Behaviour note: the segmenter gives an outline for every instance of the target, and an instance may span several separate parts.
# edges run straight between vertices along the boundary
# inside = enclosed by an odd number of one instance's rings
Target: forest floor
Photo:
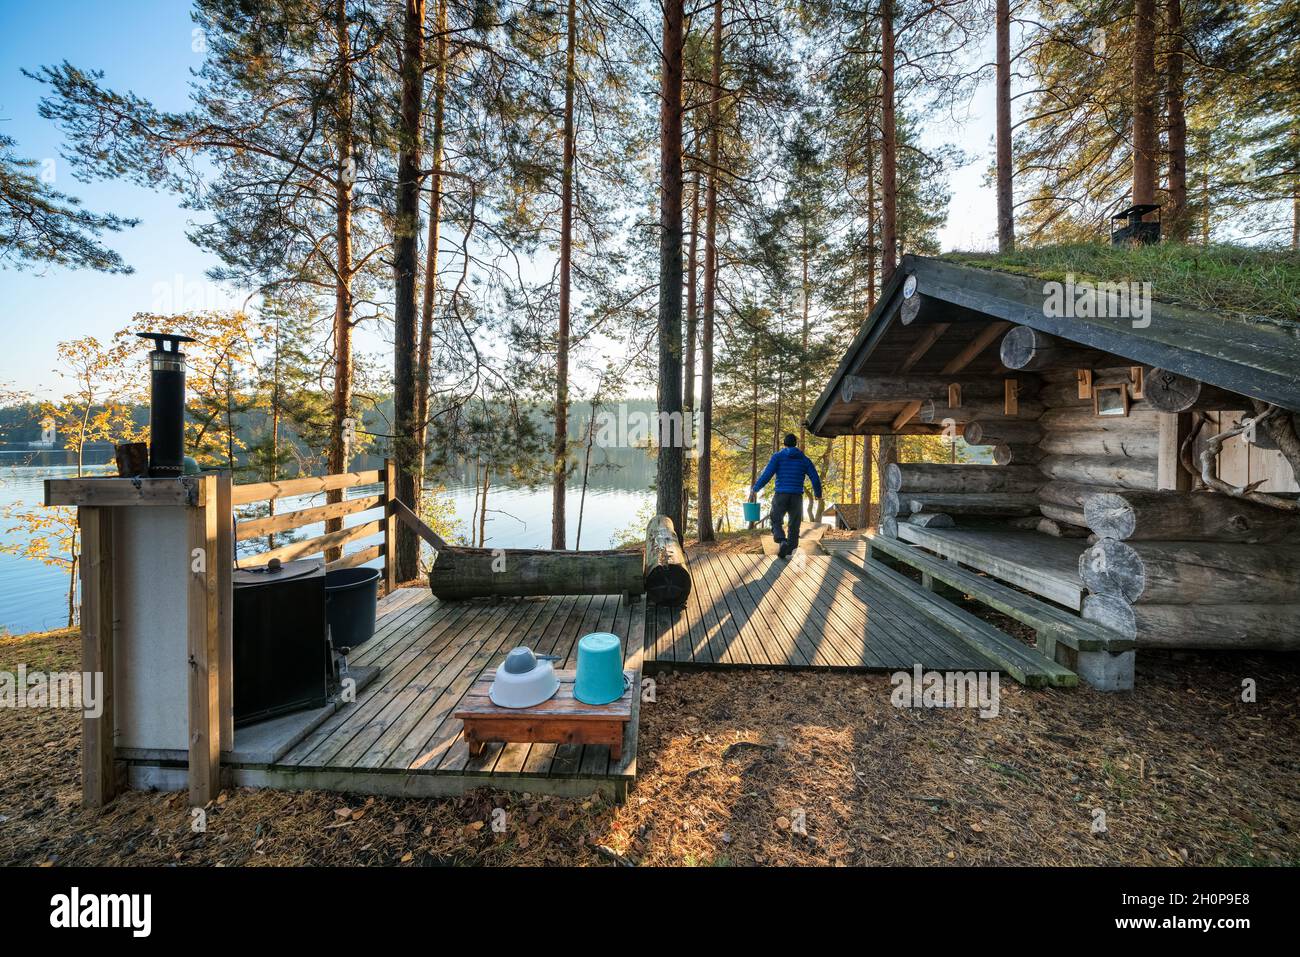
[[[1300,713],[1300,655],[1139,655],[1138,690],[1107,696],[1088,689],[1033,691],[1005,682],[999,716],[982,720],[973,709],[917,710],[893,707],[888,676],[760,672],[673,674],[658,677],[656,700],[641,709],[639,778],[625,805],[480,791],[456,800],[373,798],[332,793],[231,789],[210,806],[206,834],[192,833],[184,795],[128,791],[100,813],[80,808],[79,716],[71,711],[0,708],[0,864],[44,865],[636,865],[1300,864]],[[75,631],[0,638],[0,671],[75,669],[80,650]],[[490,823],[497,807],[507,810],[505,832],[495,833]],[[1242,702],[1242,681],[1257,682],[1257,702]]]

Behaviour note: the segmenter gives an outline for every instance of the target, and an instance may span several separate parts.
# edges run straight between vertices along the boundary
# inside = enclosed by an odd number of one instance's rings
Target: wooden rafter
[[[995,341],[1003,335],[1013,324],[1005,321],[998,321],[990,324],[941,370],[943,374],[953,374],[961,372]],[[894,431],[900,430],[914,417],[921,407],[921,402],[911,401],[895,419],[892,425]]]
[[[898,371],[902,374],[909,372],[930,350],[950,327],[951,323],[937,323],[928,327],[901,364]],[[869,403],[859,417],[854,422],[852,430],[856,433],[874,413],[887,405],[880,403]]]

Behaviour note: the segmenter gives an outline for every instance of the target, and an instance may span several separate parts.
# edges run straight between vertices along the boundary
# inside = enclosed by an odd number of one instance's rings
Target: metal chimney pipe
[[[183,474],[184,454],[185,359],[180,343],[196,341],[192,337],[153,333],[137,333],[139,337],[153,340],[155,347],[150,353],[151,386],[150,419],[149,472],[150,477],[178,477]]]

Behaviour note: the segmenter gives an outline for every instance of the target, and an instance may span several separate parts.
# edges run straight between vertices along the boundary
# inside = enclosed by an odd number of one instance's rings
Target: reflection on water
[[[13,555],[0,553],[0,632],[20,633],[62,627],[66,624],[68,576],[65,570]],[[625,463],[592,470],[587,490],[580,543],[585,549],[609,547],[615,534],[630,526],[653,494],[647,491],[653,466],[645,456],[634,452]],[[533,490],[501,486],[490,489],[486,522],[487,547],[549,548],[550,544],[550,487]],[[75,476],[75,467],[43,467],[25,458],[16,468],[12,458],[0,458],[0,510],[11,504],[23,508],[41,508],[44,479]],[[464,475],[452,474],[443,479],[460,531],[468,536],[474,509],[475,491]],[[581,471],[570,484],[565,520],[570,548],[574,545],[577,532]],[[324,494],[280,500],[277,512],[324,503]],[[12,528],[13,522],[0,519],[0,542],[20,541],[20,532]],[[324,532],[321,524],[294,531],[295,537],[308,538]],[[377,487],[349,489],[348,497],[376,494]],[[371,515],[348,516],[344,523],[349,526],[373,520]],[[348,546],[348,551],[369,546],[373,539]],[[245,542],[240,554],[263,549]],[[88,472],[105,471],[103,466]]]

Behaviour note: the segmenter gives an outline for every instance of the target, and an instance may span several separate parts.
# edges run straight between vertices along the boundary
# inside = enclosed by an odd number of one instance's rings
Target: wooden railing
[[[323,554],[339,556],[326,564],[329,570],[354,567],[382,557],[385,591],[391,591],[395,585],[391,557],[395,546],[396,511],[389,507],[395,491],[395,468],[387,459],[382,469],[233,486],[231,496],[232,510],[244,505],[377,484],[381,485],[380,493],[253,518],[236,519],[235,539],[238,543],[352,515],[365,515],[365,522],[298,541],[294,541],[239,559],[263,564],[274,558],[287,561]],[[344,546],[380,535],[383,540],[347,554],[341,553]]]

